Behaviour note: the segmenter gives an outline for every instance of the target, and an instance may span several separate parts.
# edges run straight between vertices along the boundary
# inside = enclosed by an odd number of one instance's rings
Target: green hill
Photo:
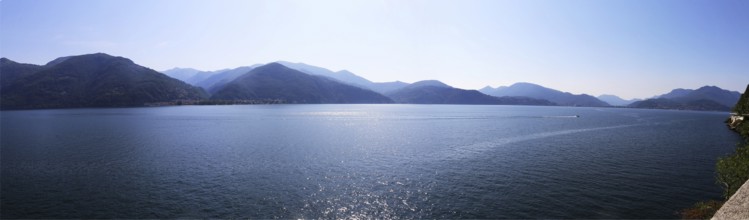
[[[30,66],[9,61],[3,61],[1,74],[11,76],[13,80],[3,85],[0,91],[0,108],[7,109],[65,108],[90,107],[109,107],[142,106],[149,103],[164,102],[187,99],[201,99],[206,97],[206,93],[201,89],[172,78],[151,69],[138,65],[126,58],[97,53],[92,54],[59,58],[43,66]]]

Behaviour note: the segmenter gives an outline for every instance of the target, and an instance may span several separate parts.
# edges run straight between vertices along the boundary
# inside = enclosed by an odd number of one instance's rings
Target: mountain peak
[[[725,90],[721,88],[713,85],[708,85],[701,87],[695,90],[695,91],[698,90],[712,90],[721,91]]]
[[[185,68],[177,67],[173,67],[173,68],[162,71],[159,72],[165,72],[182,71],[199,72],[201,72],[201,70],[199,70],[192,68]]]
[[[27,75],[21,79],[11,80],[12,85],[7,84],[3,86],[0,108],[16,109],[31,108],[105,107],[138,106],[155,102],[166,102],[183,99],[199,99],[205,97],[205,93],[200,89],[189,85],[148,68],[136,64],[126,58],[113,56],[101,53],[64,57],[48,63],[49,66],[24,66],[18,65],[13,70],[3,69],[3,75],[7,72]],[[4,76],[3,84],[7,81]]]
[[[257,69],[272,69],[279,70],[286,69],[290,69],[290,68],[278,62],[274,62],[270,63],[257,67]]]
[[[540,85],[532,83],[526,82],[519,82],[515,83],[508,87],[519,87],[536,88],[547,88]]]
[[[253,69],[228,83],[224,86],[215,90],[212,99],[272,99],[281,100],[288,103],[390,103],[393,101],[382,95],[375,92],[350,85],[342,83],[336,80],[325,77],[304,72],[277,62],[273,62]]]
[[[409,87],[415,88],[413,87],[431,86],[447,88],[452,88],[452,87],[440,81],[436,80],[424,80],[416,82],[415,82],[407,87]]]
[[[92,62],[99,63],[113,61],[123,61],[129,64],[136,64],[131,60],[123,57],[115,56],[110,55],[105,53],[94,53],[92,54],[88,54],[72,56],[60,57],[53,60],[47,63],[46,66],[52,66],[71,60],[79,60],[82,62]]]
[[[353,74],[353,73],[349,71],[344,69],[344,70],[337,71],[336,73],[341,74]]]

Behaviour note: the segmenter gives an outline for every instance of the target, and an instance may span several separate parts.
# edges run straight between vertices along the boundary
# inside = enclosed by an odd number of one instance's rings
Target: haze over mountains
[[[62,57],[54,60],[45,65],[21,64],[5,58],[0,59],[0,107],[5,109],[141,106],[151,103],[170,102],[175,103],[181,100],[279,100],[284,103],[400,103],[423,104],[480,104],[503,105],[552,105],[597,107],[624,106],[636,108],[655,108],[726,111],[738,101],[740,93],[721,89],[713,86],[707,86],[697,89],[676,89],[669,93],[645,100],[625,100],[613,95],[602,95],[597,98],[586,94],[573,94],[530,83],[519,83],[495,88],[488,86],[478,91],[455,88],[437,80],[425,80],[410,84],[398,81],[390,82],[372,82],[347,70],[335,71],[307,64],[282,61],[268,64],[258,64],[214,71],[204,71],[188,68],[174,68],[161,73],[136,64],[125,58],[99,53],[76,56]]]

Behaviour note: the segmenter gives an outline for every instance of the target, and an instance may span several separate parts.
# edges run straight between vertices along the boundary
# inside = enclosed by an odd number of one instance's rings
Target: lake
[[[715,161],[733,151],[741,138],[723,123],[729,113],[607,108],[447,105],[242,105],[238,106],[189,106],[136,108],[0,111],[0,213],[2,218],[396,218],[678,218],[675,212],[702,200],[721,198],[722,190],[715,184]]]

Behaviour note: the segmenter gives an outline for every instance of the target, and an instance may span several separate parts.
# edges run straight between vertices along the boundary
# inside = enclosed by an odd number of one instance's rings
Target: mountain
[[[739,99],[741,95],[741,93],[734,91],[725,90],[720,88],[716,86],[704,86],[696,90],[695,90],[684,96],[678,97],[673,98],[681,101],[694,101],[703,99],[710,100],[714,101],[722,105],[729,107],[735,105]]]
[[[262,99],[281,99],[288,103],[392,103],[392,100],[382,95],[372,91],[349,85],[324,77],[312,75],[290,68],[278,63],[271,63],[256,68],[228,83],[222,88],[218,89],[211,98],[221,100]]]
[[[632,103],[627,107],[640,108],[673,109],[695,110],[714,111],[727,111],[738,102],[741,95],[739,92],[725,90],[715,86],[704,86],[696,90],[686,89],[675,89],[666,94],[660,95],[655,98],[645,100]]]
[[[259,64],[255,64],[257,65],[240,67],[233,69],[229,69],[215,72],[208,77],[196,83],[195,85],[203,88],[211,94],[215,93],[218,90],[228,83],[242,75],[246,74],[257,66],[262,66]]]
[[[280,61],[276,62],[285,66],[308,74],[322,76],[337,80],[337,81],[362,88],[363,88],[378,92],[382,94],[402,88],[409,84],[398,81],[392,82],[372,82],[349,71],[343,70],[335,72],[325,68],[315,66],[302,63],[295,63],[284,61]]]
[[[749,85],[747,85],[747,87],[745,91],[741,96],[739,100],[735,105],[733,109],[733,111],[738,113],[742,115],[749,114]]]
[[[278,61],[277,63],[281,64],[289,68],[293,69],[312,75],[318,75],[328,77],[339,81],[345,83],[353,85],[365,86],[372,83],[372,82],[366,79],[356,75],[346,70],[335,72],[325,68],[310,65],[303,63],[295,63],[284,61]]]
[[[188,78],[185,82],[191,85],[196,86],[201,82],[209,78],[215,74],[225,71],[229,70],[227,69],[223,70],[213,71],[201,71],[192,76],[193,77]]]
[[[403,82],[399,81],[395,81],[393,82],[375,82],[369,85],[368,88],[381,94],[385,94],[405,87],[409,85],[410,84]]]
[[[475,90],[466,90],[454,88],[436,80],[426,80],[417,82],[395,91],[386,94],[397,103],[424,104],[482,104],[515,105],[554,105],[550,101],[534,99],[523,97],[495,97],[487,95]]]
[[[201,71],[196,69],[188,68],[173,68],[168,70],[162,71],[160,72],[162,73],[173,78],[180,80],[184,82],[187,82],[187,80],[194,76],[198,73],[203,72]]]
[[[38,65],[18,63],[13,61],[6,58],[0,58],[0,89],[14,83],[18,79],[29,75],[42,69],[43,67]]]
[[[694,91],[694,90],[689,89],[685,89],[677,88],[679,89],[675,89],[668,93],[660,95],[658,95],[652,98],[663,98],[670,99],[674,98],[681,97],[685,96]]]
[[[2,75],[9,74],[21,74],[25,75],[2,87],[0,91],[0,108],[7,109],[56,108],[142,106],[148,103],[173,101],[183,99],[201,99],[206,97],[205,92],[201,89],[172,78],[153,70],[136,64],[128,59],[101,53],[59,58],[39,68],[31,67],[34,71],[24,73],[20,71],[15,72],[4,69]]]
[[[749,120],[749,84],[745,91],[742,95],[739,100],[735,105],[732,110],[736,115],[731,115],[727,122],[729,127],[734,130],[740,133],[745,139],[749,141],[749,122],[746,121]]]
[[[508,87],[503,86],[497,88],[493,88],[489,86],[482,88],[480,91],[485,94],[498,97],[505,96],[530,97],[531,98],[548,100],[557,104],[567,106],[583,106],[598,107],[609,106],[609,104],[587,94],[576,95],[569,93],[543,87],[539,85],[528,83],[516,83]]]
[[[606,94],[595,97],[613,106],[626,106],[632,103],[637,101],[641,101],[641,99],[637,99],[627,100],[621,98],[615,95],[611,95]]]

